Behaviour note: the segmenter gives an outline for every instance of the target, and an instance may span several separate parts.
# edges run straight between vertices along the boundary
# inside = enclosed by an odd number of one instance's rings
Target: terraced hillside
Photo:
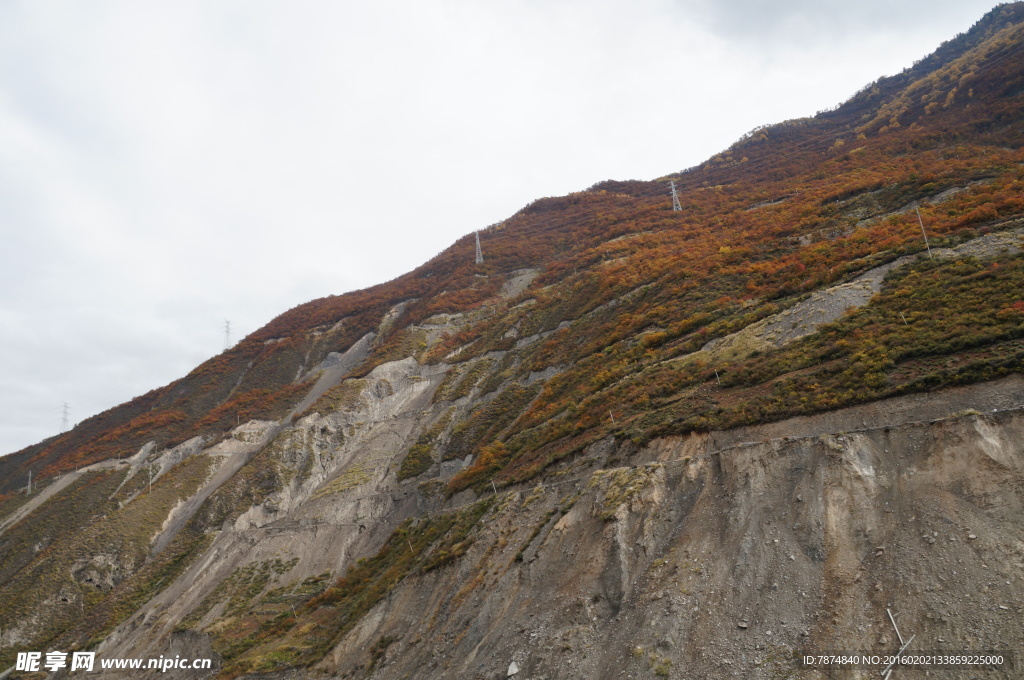
[[[182,379],[84,422],[74,430],[0,459],[0,669],[12,666],[19,651],[92,649],[102,657],[213,657],[212,677],[507,677],[549,678],[690,677],[849,677],[799,667],[795,652],[857,650],[887,655],[899,648],[886,608],[914,635],[916,650],[1019,650],[1024,639],[1024,414],[1024,2],[998,7],[972,28],[901,74],[876,82],[833,111],[756,130],[701,166],[650,181],[607,181],[570,196],[540,199],[480,234],[487,261],[475,265],[475,240],[469,235],[413,272],[382,285],[297,306]],[[1019,677],[1019,668],[943,670],[946,677]],[[679,187],[682,211],[672,211],[668,181]]]

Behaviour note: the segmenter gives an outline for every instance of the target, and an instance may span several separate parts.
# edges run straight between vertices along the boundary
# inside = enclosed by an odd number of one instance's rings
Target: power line
[[[915,206],[915,210],[917,214],[926,246],[929,258],[933,258],[932,254],[923,222],[919,207]]]
[[[799,151],[823,151],[831,147],[834,141],[832,135],[839,131],[842,135],[844,130],[821,130],[821,140],[811,137],[788,148],[782,148],[747,163],[742,164],[743,171],[748,174],[752,171],[764,167],[770,167],[770,163],[777,157],[790,156]],[[992,70],[1002,62],[1024,49],[1024,45],[1019,44],[992,57],[985,63],[973,72],[976,79],[981,74]],[[886,103],[893,100],[901,92],[905,92],[916,80],[891,95],[875,109],[875,113]],[[699,165],[679,174],[684,175],[690,171],[705,170],[716,170],[720,168],[707,168]],[[785,125],[785,121],[764,126],[768,128]],[[741,166],[731,166],[723,169],[731,170]],[[874,81],[871,85],[877,84],[881,79]],[[856,130],[845,130],[846,133]],[[812,120],[818,120],[816,115]]]

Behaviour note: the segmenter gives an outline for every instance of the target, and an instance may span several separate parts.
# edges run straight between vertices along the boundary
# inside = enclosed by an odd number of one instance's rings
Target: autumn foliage
[[[188,376],[80,424],[76,429],[2,459],[2,491],[11,491],[29,468],[44,478],[79,465],[133,453],[149,440],[168,446],[200,433],[215,438],[244,418],[279,418],[297,404],[316,378],[311,372],[331,352],[342,352],[373,332],[372,355],[352,373],[361,377],[385,361],[411,356],[430,363],[495,362],[471,387],[509,401],[504,411],[477,409],[452,426],[451,454],[474,455],[474,464],[450,482],[449,491],[522,480],[607,435],[643,441],[652,436],[729,426],[821,410],[893,394],[1013,373],[1020,339],[1019,258],[1010,252],[993,259],[916,264],[888,282],[878,301],[791,347],[755,353],[734,362],[705,363],[686,359],[708,343],[791,307],[811,292],[846,281],[899,257],[925,252],[922,224],[933,249],[1019,228],[1024,207],[1024,5],[996,7],[982,22],[902,73],[870,84],[846,103],[816,116],[758,128],[700,166],[653,181],[606,181],[567,196],[542,198],[480,233],[487,262],[475,265],[473,236],[466,236],[411,273],[377,286],[308,302],[281,315],[226,353],[207,361]],[[415,327],[437,314],[461,314],[460,323],[431,342]],[[513,272],[528,268],[539,273],[526,291],[504,299],[499,294]],[[673,212],[666,188],[669,178],[679,187],[682,211]],[[935,357],[946,357],[948,368],[936,369]]]

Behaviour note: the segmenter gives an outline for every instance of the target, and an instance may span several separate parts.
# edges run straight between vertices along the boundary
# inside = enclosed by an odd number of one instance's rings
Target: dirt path
[[[88,472],[106,469],[128,464],[128,460],[105,460],[62,475],[24,505],[0,522],[0,536],[17,523],[49,499],[67,487],[84,474]]]

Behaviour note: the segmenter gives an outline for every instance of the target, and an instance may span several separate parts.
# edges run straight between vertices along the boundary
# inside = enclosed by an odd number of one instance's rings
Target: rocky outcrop
[[[841,652],[892,655],[908,639],[914,652],[1007,652],[1007,665],[942,669],[945,678],[1016,677],[1022,626],[1024,547],[1024,321],[1021,210],[1021,102],[1011,85],[1022,69],[1013,46],[1024,40],[1024,3],[997,7],[978,27],[895,79],[885,79],[835,111],[758,131],[700,168],[672,176],[685,210],[669,210],[665,179],[604,184],[561,198],[541,199],[484,232],[487,261],[477,262],[469,236],[408,274],[364,290],[300,304],[182,378],[3,459],[0,502],[0,666],[12,666],[21,651],[94,650],[101,659],[209,658],[209,671],[139,671],[135,677],[308,678],[771,678],[874,677],[882,668],[801,668],[803,654]]]
[[[752,678],[801,677],[793,652],[863,651],[885,656],[900,647],[886,609],[919,650],[1011,650],[1022,637],[1024,540],[1019,521],[1024,506],[1024,381],[1015,377],[935,395],[920,395],[732,432],[659,439],[642,448],[602,441],[540,483],[500,491],[474,528],[464,556],[447,566],[407,576],[341,636],[314,671],[373,677],[501,677],[514,662],[523,678],[688,676]],[[222,530],[201,561],[108,638],[99,650],[106,656],[156,656],[185,648],[206,648],[218,635],[218,620],[236,620],[212,594],[248,566],[293,560],[264,581],[256,596],[286,586],[293,589],[324,571],[341,576],[358,558],[373,555],[403,519],[458,511],[460,498],[445,503],[394,477],[397,462],[429,418],[429,396],[442,376],[409,361],[382,366],[367,377],[358,408],[326,416],[309,415],[289,430],[282,450],[305,448],[315,464],[296,456],[288,465],[309,471]],[[306,672],[281,671],[280,677],[306,677]],[[952,670],[947,677],[971,677],[971,672]],[[182,624],[193,631],[186,646]]]
[[[900,647],[885,610],[890,609],[918,650],[1012,650],[1024,634],[1021,615],[1024,536],[1019,525],[1024,476],[1024,413],[1018,408],[839,433],[780,438],[713,448],[713,436],[664,439],[635,454],[633,466],[591,471],[587,457],[566,468],[564,482],[505,494],[461,564],[438,574],[408,580],[357,627],[322,665],[325,670],[351,672],[365,666],[374,641],[393,639],[371,677],[499,677],[511,660],[531,678],[606,678],[655,676],[769,678],[798,676],[794,649],[812,654],[852,649],[886,656]],[[951,670],[948,677],[974,677],[974,670]]]

